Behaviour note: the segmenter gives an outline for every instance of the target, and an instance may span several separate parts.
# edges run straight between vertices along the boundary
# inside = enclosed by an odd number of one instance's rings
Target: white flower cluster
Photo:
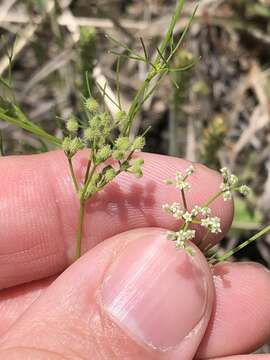
[[[208,207],[201,207],[197,205],[195,205],[193,209],[191,211],[192,216],[195,217],[199,215],[200,214],[205,217],[209,216],[211,213],[211,209]]]
[[[176,242],[176,248],[182,248],[192,254],[192,249],[187,244],[188,241],[194,239],[196,234],[195,230],[189,229],[189,225],[192,224],[199,225],[207,229],[204,239],[205,240],[208,234],[208,233],[217,234],[221,232],[221,221],[219,217],[215,216],[211,216],[211,209],[205,205],[201,206],[195,205],[191,211],[188,211],[184,195],[182,193],[183,200],[183,205],[174,201],[172,204],[165,204],[162,206],[163,210],[170,214],[178,220],[183,220],[183,223],[178,231],[170,231],[166,234],[168,239]],[[233,191],[238,191],[244,195],[248,195],[250,191],[249,187],[245,185],[238,186],[238,177],[230,172],[226,167],[225,167],[220,170],[223,180],[220,186],[221,191],[217,195],[212,197],[210,201],[205,204],[211,204],[221,193],[225,201],[231,199]],[[185,174],[178,171],[174,180],[172,179],[167,179],[166,184],[174,184],[176,188],[181,190],[183,192],[191,187],[187,180],[188,177],[194,173],[194,168],[191,164],[185,171]]]
[[[220,218],[216,217],[207,217],[202,219],[201,220],[201,226],[205,227],[212,233],[216,234],[221,232]]]
[[[181,208],[181,204],[175,202],[171,204],[166,204],[162,205],[162,209],[166,212],[173,215],[176,219],[181,219],[183,214],[184,214],[183,210]]]
[[[232,199],[232,191],[234,187],[238,184],[238,177],[235,175],[230,173],[229,169],[225,167],[223,167],[220,171],[222,175],[223,179],[223,182],[221,183],[220,188],[223,193],[223,197],[224,201],[227,201]]]
[[[251,190],[247,185],[241,185],[239,188],[239,192],[244,196],[248,196],[250,194]]]
[[[165,183],[169,185],[174,184],[177,189],[182,190],[189,190],[191,187],[190,183],[187,180],[188,177],[193,174],[195,170],[193,166],[191,165],[186,169],[184,174],[179,171],[176,172],[175,180],[171,179],[169,179],[165,180]]]
[[[187,247],[186,244],[188,240],[191,240],[195,238],[195,230],[186,229],[188,230],[186,230],[182,229],[176,232],[170,231],[167,232],[167,237],[168,239],[176,242],[176,247],[179,248],[185,249]]]
[[[250,192],[250,188],[246,185],[242,185],[238,187],[237,187],[239,180],[237,176],[233,174],[225,167],[223,167],[220,171],[222,175],[223,179],[223,181],[220,186],[220,188],[223,193],[222,193],[224,201],[231,200],[232,198],[232,194],[233,190],[239,191],[242,195],[247,196]]]

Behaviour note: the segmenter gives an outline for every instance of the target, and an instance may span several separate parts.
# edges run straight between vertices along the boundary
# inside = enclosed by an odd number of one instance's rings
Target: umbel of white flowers
[[[237,191],[244,195],[248,195],[250,191],[249,187],[245,185],[239,185],[239,181],[236,175],[230,173],[230,171],[225,167],[220,170],[222,177],[222,182],[220,185],[220,191],[212,196],[209,201],[202,205],[203,206],[195,205],[191,210],[187,210],[186,191],[190,191],[191,185],[187,179],[195,172],[195,168],[191,165],[185,170],[184,174],[177,170],[175,179],[166,179],[165,183],[169,185],[174,185],[179,191],[182,198],[182,202],[174,202],[170,204],[166,204],[162,205],[163,210],[181,222],[178,231],[167,231],[167,237],[168,239],[175,242],[177,248],[183,249],[192,254],[192,250],[189,244],[189,241],[194,239],[196,235],[196,231],[194,229],[190,229],[190,225],[198,225],[206,229],[205,235],[203,240],[205,241],[207,237],[210,233],[217,234],[222,231],[220,218],[216,216],[211,216],[211,210],[209,206],[220,196],[223,196],[224,201],[231,200],[233,191]]]

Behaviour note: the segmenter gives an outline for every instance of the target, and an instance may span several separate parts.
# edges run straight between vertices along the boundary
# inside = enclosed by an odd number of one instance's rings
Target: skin
[[[0,208],[0,289],[0,358],[7,359],[143,359],[179,359],[266,360],[270,355],[248,355],[270,338],[270,272],[260,265],[249,263],[223,263],[210,270],[199,250],[193,245],[196,253],[193,260],[203,275],[207,289],[207,300],[198,331],[189,334],[188,339],[172,349],[161,351],[154,349],[120,324],[108,311],[106,303],[106,275],[114,272],[115,263],[123,274],[128,271],[132,256],[143,257],[155,242],[161,244],[163,256],[176,256],[172,243],[163,241],[164,229],[175,229],[178,223],[161,210],[161,204],[168,202],[179,201],[179,195],[173,187],[167,187],[163,182],[164,177],[173,177],[177,170],[183,170],[190,164],[186,161],[164,156],[145,154],[144,177],[139,181],[124,173],[102,193],[95,197],[87,206],[83,242],[84,256],[74,263],[76,228],[78,209],[78,201],[74,193],[68,172],[66,160],[62,152],[52,152],[47,154],[39,155],[2,158],[0,162],[1,183],[0,192],[1,203]],[[191,178],[192,190],[188,196],[188,205],[202,204],[219,187],[220,175],[196,163],[196,172]],[[213,213],[221,218],[223,233],[208,240],[212,243],[218,242],[229,229],[233,214],[233,204],[219,199],[212,207]],[[77,176],[82,177],[85,170],[86,154],[82,153],[76,157],[75,165]],[[195,280],[190,273],[187,284],[194,284]],[[197,244],[203,234],[198,231]],[[144,282],[141,291],[149,285]]]

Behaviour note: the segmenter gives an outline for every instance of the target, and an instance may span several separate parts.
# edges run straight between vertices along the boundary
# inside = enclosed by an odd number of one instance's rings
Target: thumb
[[[164,230],[150,228],[146,229],[138,229],[117,235],[97,246],[66,270],[24,314],[5,335],[0,344],[0,358],[7,358],[11,360],[25,358],[30,359],[133,359],[147,360],[152,359],[180,359],[187,360],[193,358],[206,329],[211,311],[213,296],[212,279],[206,261],[198,249],[194,245],[195,254],[191,256],[175,248],[174,244],[166,239]]]

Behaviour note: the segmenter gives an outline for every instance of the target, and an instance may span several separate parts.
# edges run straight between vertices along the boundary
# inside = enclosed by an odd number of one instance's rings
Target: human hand
[[[0,162],[1,181],[0,252],[0,288],[5,290],[0,291],[0,359],[14,360],[19,359],[39,360],[48,359],[116,359],[165,360],[214,359],[227,356],[225,360],[256,360],[269,359],[269,355],[236,355],[251,352],[265,342],[270,337],[270,273],[261,266],[250,263],[225,263],[210,269],[198,248],[193,258],[175,248],[174,244],[165,238],[163,229],[171,229],[176,225],[170,216],[163,213],[161,206],[164,202],[178,201],[179,197],[176,191],[163,185],[163,179],[186,167],[186,161],[164,156],[145,154],[144,177],[138,181],[124,173],[88,204],[83,242],[84,256],[70,266],[74,257],[78,203],[70,181],[65,158],[60,151],[41,155],[2,158]],[[188,199],[191,205],[201,204],[219,187],[220,175],[198,164],[197,170],[190,180],[193,186]],[[223,234],[210,238],[213,242],[219,240],[230,227],[233,209],[232,204],[218,200],[212,207],[214,213],[221,218]],[[84,158],[82,154],[76,160],[77,173],[83,173]]]

